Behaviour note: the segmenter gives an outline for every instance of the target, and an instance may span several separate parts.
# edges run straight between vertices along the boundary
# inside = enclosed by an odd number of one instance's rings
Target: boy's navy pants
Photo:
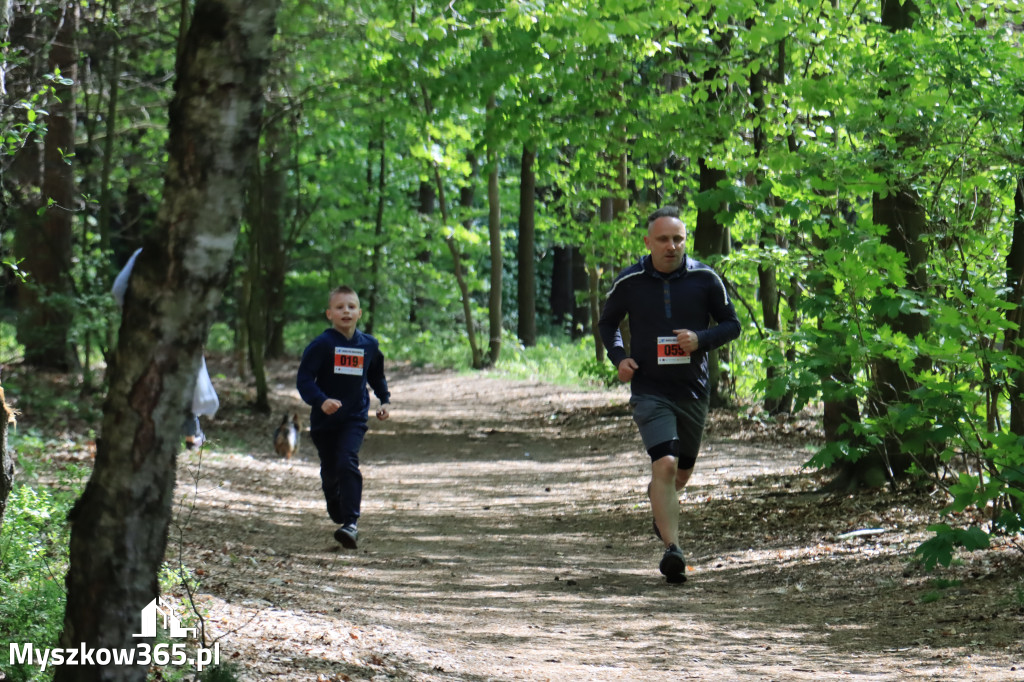
[[[321,480],[328,513],[332,521],[340,525],[356,522],[360,515],[362,488],[362,477],[359,467],[358,454],[368,427],[364,420],[347,423],[336,429],[317,431],[311,431],[310,435],[317,449],[321,464]]]

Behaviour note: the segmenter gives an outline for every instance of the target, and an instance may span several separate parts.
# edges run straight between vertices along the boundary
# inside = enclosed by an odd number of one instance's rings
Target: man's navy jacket
[[[618,275],[607,298],[598,326],[610,361],[616,366],[627,357],[632,357],[639,366],[630,384],[633,396],[655,395],[671,399],[702,399],[708,396],[708,352],[738,337],[740,333],[740,324],[722,279],[710,267],[687,256],[677,270],[669,274],[657,272],[648,255]],[[689,329],[697,334],[699,348],[686,358],[672,338],[676,329]],[[630,350],[625,349],[618,325],[629,316]]]

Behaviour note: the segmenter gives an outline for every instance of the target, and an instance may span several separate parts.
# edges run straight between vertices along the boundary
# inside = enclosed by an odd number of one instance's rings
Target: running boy
[[[297,375],[297,388],[303,400],[311,406],[310,433],[321,462],[321,480],[329,516],[338,526],[333,536],[344,548],[357,549],[357,522],[360,515],[362,484],[358,455],[367,427],[369,404],[368,384],[380,402],[376,415],[379,420],[389,419],[390,397],[384,371],[384,359],[375,338],[356,329],[362,313],[358,296],[351,287],[341,286],[330,292],[326,316],[332,326],[313,340],[303,353]]]

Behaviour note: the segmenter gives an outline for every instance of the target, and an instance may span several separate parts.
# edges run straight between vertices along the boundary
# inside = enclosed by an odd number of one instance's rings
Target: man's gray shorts
[[[709,398],[672,400],[657,396],[632,396],[630,403],[634,411],[633,418],[638,427],[645,448],[649,451],[655,446],[678,439],[679,443],[677,457],[682,462],[690,462],[696,459],[701,445],[709,404]]]

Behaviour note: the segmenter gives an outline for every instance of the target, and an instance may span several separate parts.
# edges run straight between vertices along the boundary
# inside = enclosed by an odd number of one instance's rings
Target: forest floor
[[[288,462],[274,454],[270,435],[285,410],[308,414],[293,387],[294,365],[281,364],[272,371],[274,418],[252,413],[248,388],[215,378],[223,402],[203,451],[181,455],[176,515],[169,548],[201,583],[198,598],[210,637],[219,637],[222,659],[236,662],[241,680],[341,681],[346,680],[1024,680],[1024,554],[1009,542],[957,558],[952,567],[927,573],[912,557],[944,502],[937,494],[882,491],[848,495],[818,493],[826,479],[802,467],[818,436],[813,418],[764,423],[735,412],[713,411],[696,473],[681,497],[681,529],[689,580],[668,585],[657,570],[662,548],[651,532],[651,512],[645,493],[649,464],[629,414],[626,389],[586,391],[486,375],[392,367],[389,372],[394,408],[391,421],[372,422],[361,456],[365,493],[358,551],[340,549],[323,507],[316,453],[305,432],[298,456]]]

